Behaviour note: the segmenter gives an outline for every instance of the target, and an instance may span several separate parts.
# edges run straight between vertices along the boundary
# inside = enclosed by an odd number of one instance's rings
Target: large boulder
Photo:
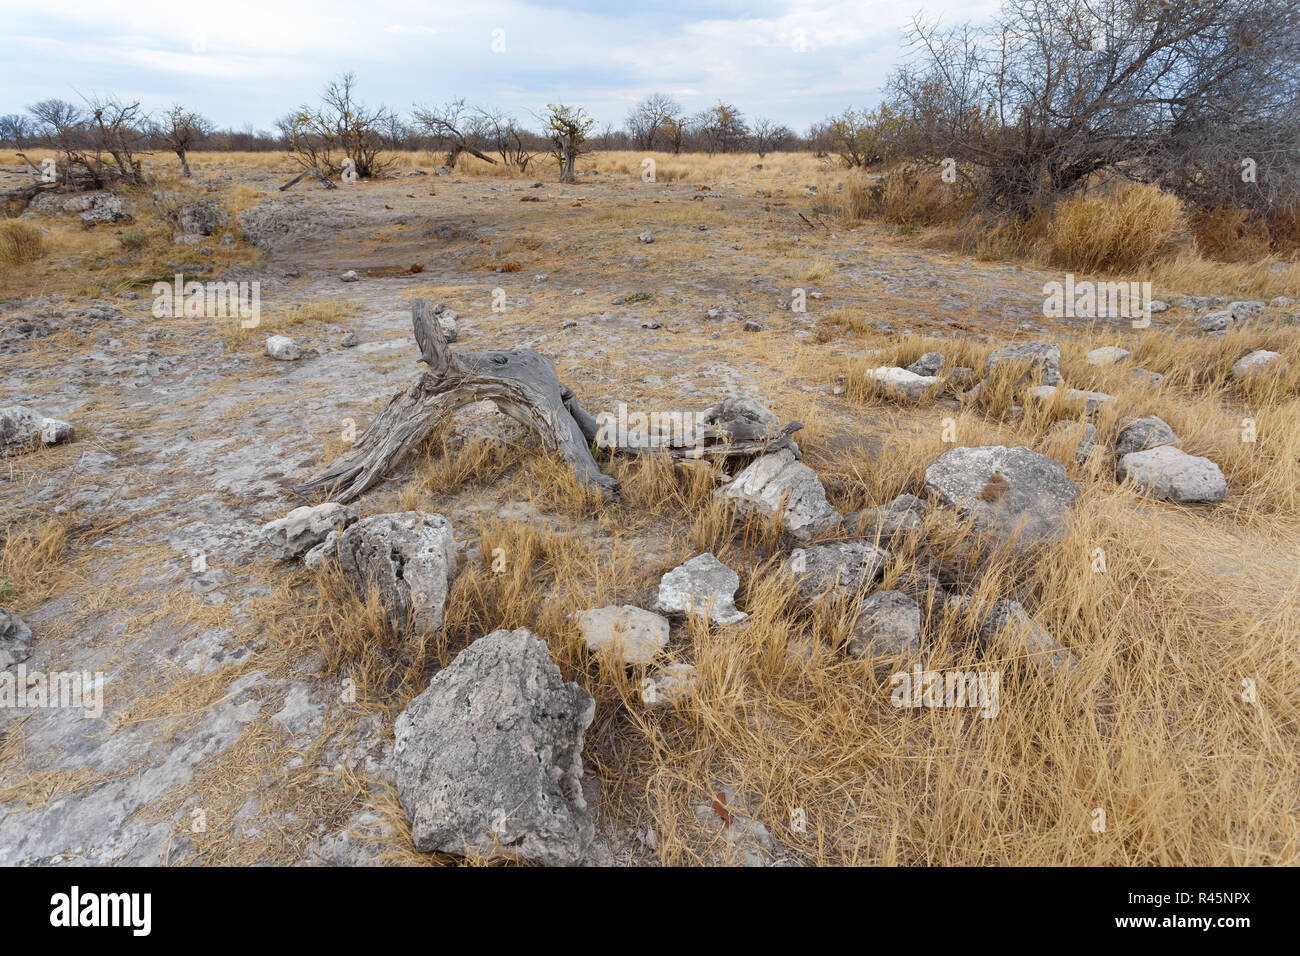
[[[1179,443],[1180,439],[1169,425],[1157,416],[1152,415],[1122,423],[1118,433],[1115,448],[1115,454],[1121,457],[1131,453],[1165,445],[1174,445]]]
[[[1207,458],[1193,456],[1170,445],[1130,453],[1119,458],[1116,477],[1120,480],[1132,479],[1145,495],[1177,503],[1216,502],[1223,500],[1227,494],[1226,481],[1219,466]]]
[[[29,657],[32,633],[28,625],[16,615],[0,608],[0,672]]]
[[[413,843],[418,851],[494,855],[502,852],[522,860],[552,865],[574,865],[581,862],[594,831],[582,790],[584,734],[594,718],[595,700],[576,684],[565,682],[544,641],[523,627],[513,631],[497,630],[475,641],[434,677],[427,689],[408,704],[395,723],[394,762],[398,799],[411,821]]]
[[[841,595],[851,598],[860,589],[880,577],[889,558],[888,551],[863,541],[837,543],[792,551],[785,567],[795,576],[796,586],[803,600],[811,601],[823,596],[830,597]]]
[[[926,469],[925,486],[928,495],[972,518],[977,529],[998,544],[1013,541],[1015,550],[1023,550],[1060,539],[1064,536],[1071,508],[1080,494],[1079,488],[1069,480],[1064,467],[1052,459],[1023,447],[984,446],[956,448],[946,452]]]
[[[592,654],[599,654],[609,647],[616,647],[624,664],[650,664],[667,644],[670,631],[669,621],[659,614],[630,605],[605,607],[577,612],[573,615],[584,640]]]
[[[410,620],[417,634],[431,636],[441,627],[445,603],[456,567],[456,544],[450,524],[442,515],[410,511],[401,513],[375,515],[360,520],[339,534],[337,542],[340,564],[344,573],[359,593],[366,594],[371,587],[378,587],[381,600],[395,629],[403,631]]]
[[[898,590],[888,590],[872,594],[860,604],[847,649],[848,656],[855,658],[876,656],[893,657],[901,653],[912,653],[920,649],[921,629],[921,607],[914,598]]]
[[[993,351],[986,360],[983,373],[986,379],[1002,363],[1029,363],[1029,370],[1021,381],[1026,381],[1036,373],[1041,373],[1041,385],[1055,385],[1061,382],[1060,365],[1060,345],[1037,341],[1029,343],[1004,347]]]
[[[843,517],[828,504],[824,488],[814,471],[797,458],[794,450],[786,448],[759,457],[739,473],[731,483],[717,492],[724,500],[734,503],[739,514],[746,516],[755,515],[766,518],[779,517],[784,529],[797,541],[807,541],[819,534],[839,525]]]
[[[74,433],[73,426],[64,421],[45,417],[24,406],[11,406],[0,410],[0,457],[24,452],[46,445],[60,444],[71,439]]]
[[[358,519],[355,507],[332,502],[327,502],[316,506],[302,506],[291,511],[285,517],[266,523],[262,529],[262,537],[276,558],[283,561],[295,559],[323,543],[331,533],[351,525]]]
[[[739,586],[739,575],[724,565],[712,553],[705,553],[690,560],[665,574],[661,580],[654,609],[671,617],[706,616],[715,624],[734,624],[746,619],[748,615],[735,607],[734,596]]]

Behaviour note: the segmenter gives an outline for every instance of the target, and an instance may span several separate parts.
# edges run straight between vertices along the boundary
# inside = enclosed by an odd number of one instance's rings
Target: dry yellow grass
[[[1089,272],[1129,270],[1152,261],[1179,236],[1185,233],[1188,227],[1186,214],[1178,198],[1151,185],[1123,186],[1108,194],[1079,196],[1057,204],[1052,211],[1044,242],[1049,258],[1060,265]]]

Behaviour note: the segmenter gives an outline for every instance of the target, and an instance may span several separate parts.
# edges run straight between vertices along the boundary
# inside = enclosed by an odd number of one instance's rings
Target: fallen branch
[[[288,182],[280,187],[280,191],[284,191],[295,185],[304,178],[309,175],[316,177],[329,189],[337,188],[337,185],[315,166],[311,166],[300,173]]]

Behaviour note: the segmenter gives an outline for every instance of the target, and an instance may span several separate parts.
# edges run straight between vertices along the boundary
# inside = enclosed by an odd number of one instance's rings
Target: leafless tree
[[[434,147],[447,149],[444,164],[447,168],[453,168],[461,153],[465,151],[493,165],[497,162],[483,151],[488,148],[483,113],[467,105],[463,98],[448,103],[440,107],[417,107],[412,114],[416,127],[433,139]]]
[[[767,118],[756,118],[752,124],[751,135],[751,143],[760,160],[768,153],[780,150],[796,136],[790,128]]]
[[[359,176],[369,178],[380,176],[393,162],[383,155],[388,145],[386,136],[396,118],[392,111],[383,106],[372,109],[355,99],[355,74],[347,73],[325,87],[320,105],[316,107],[305,105],[279,120],[277,124],[293,156],[305,168],[315,167],[327,176],[341,172],[344,159],[351,159]]]
[[[1289,0],[1008,0],[994,28],[981,30],[966,27],[944,30],[916,21],[911,30],[916,56],[893,75],[890,86],[905,117],[896,146],[919,163],[940,163],[946,158],[972,170],[976,195],[987,206],[1022,216],[1094,181],[1100,172],[1167,186],[1203,205],[1229,199],[1261,209],[1295,195],[1300,181],[1300,155],[1294,152],[1300,104],[1300,6]],[[1245,158],[1258,165],[1254,184],[1240,178]]]
[[[672,97],[662,93],[654,93],[643,100],[628,113],[627,128],[635,149],[646,150],[654,150],[665,136],[668,126],[677,122],[681,116],[681,107]]]
[[[188,153],[212,128],[212,124],[200,114],[185,110],[180,104],[172,106],[164,116],[159,126],[160,135],[169,150],[177,155],[181,163],[184,177],[189,178],[191,173],[187,158]]]

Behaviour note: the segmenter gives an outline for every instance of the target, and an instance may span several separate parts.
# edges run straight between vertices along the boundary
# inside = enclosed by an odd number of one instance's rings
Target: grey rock
[[[1259,349],[1252,351],[1238,360],[1232,367],[1232,373],[1235,379],[1243,380],[1258,372],[1265,370],[1284,372],[1290,370],[1290,366],[1279,352]]]
[[[74,427],[65,421],[45,417],[25,406],[11,406],[0,410],[0,458],[48,445],[62,444],[74,436]]]
[[[411,821],[413,843],[418,851],[511,856],[526,861],[558,866],[579,864],[595,834],[582,787],[584,734],[594,718],[595,702],[578,684],[564,682],[544,641],[527,629],[495,631],[479,639],[462,651],[396,719],[394,759],[398,799]]]
[[[208,236],[230,224],[230,216],[217,202],[210,200],[202,200],[182,206],[177,214],[177,220],[182,233],[187,235]]]
[[[1016,656],[1050,671],[1070,671],[1077,667],[1077,659],[1031,618],[1019,602],[1010,600],[1000,600],[993,604],[979,622],[978,635],[981,644],[987,649],[1001,635]]]
[[[670,623],[664,616],[632,605],[606,607],[577,612],[573,615],[588,649],[594,654],[601,654],[606,648],[618,645],[624,663],[630,665],[651,663],[665,647],[669,639]]]
[[[417,634],[430,637],[441,627],[444,607],[456,568],[456,542],[449,522],[442,515],[411,511],[400,513],[374,515],[357,521],[338,536],[340,566],[359,593],[364,594],[376,586],[394,629],[400,631],[411,621]]]
[[[823,597],[845,596],[852,597],[862,588],[879,578],[889,558],[889,552],[865,541],[841,542],[804,549],[794,549],[784,565],[794,576],[799,594],[808,602]]]
[[[301,359],[302,355],[301,349],[291,337],[280,335],[273,335],[266,338],[265,349],[267,355],[281,361],[293,361]]]
[[[83,223],[90,225],[121,222],[131,218],[125,209],[121,198],[111,193],[105,192],[92,194],[87,208],[81,213],[80,218]]]
[[[1223,500],[1227,493],[1226,481],[1219,467],[1209,459],[1190,455],[1170,444],[1121,456],[1117,468],[1117,477],[1121,480],[1132,479],[1144,493],[1156,498],[1178,503],[1215,502]]]
[[[276,558],[283,561],[292,560],[322,544],[330,534],[355,523],[357,516],[355,507],[333,502],[328,502],[315,506],[302,506],[292,510],[285,517],[266,523],[262,529],[262,537]]]
[[[1064,390],[1064,400],[1070,404],[1082,404],[1086,412],[1091,413],[1097,411],[1105,403],[1112,400],[1113,396],[1106,393],[1069,388]],[[1043,385],[1035,388],[1033,392],[1034,397],[1041,401],[1052,401],[1058,393],[1058,386]]]
[[[768,429],[775,429],[779,424],[778,416],[751,398],[740,396],[728,396],[719,403],[709,407],[701,415],[699,420],[702,425],[716,425],[723,422],[745,422]]]
[[[1112,364],[1131,355],[1131,351],[1112,346],[1107,346],[1092,350],[1086,354],[1086,360],[1090,365],[1099,366]]]
[[[796,459],[795,451],[786,448],[759,457],[738,474],[731,483],[716,493],[724,500],[733,503],[742,516],[756,515],[766,518],[779,517],[783,528],[796,540],[804,542],[840,524],[842,517],[828,503],[824,488],[813,469]]]
[[[1177,445],[1180,440],[1170,426],[1157,416],[1148,416],[1123,423],[1118,433],[1115,448],[1116,455],[1121,457],[1131,453],[1165,445]]]
[[[921,627],[921,608],[914,598],[898,590],[887,590],[870,595],[859,605],[857,616],[847,648],[848,655],[853,658],[876,656],[892,657],[902,653],[913,653],[920,649]]]
[[[339,276],[340,280],[344,282],[357,282],[360,278],[359,274],[354,270],[347,270]]]
[[[999,544],[1014,540],[1014,550],[1021,551],[1064,537],[1070,510],[1079,495],[1079,488],[1069,480],[1062,464],[1024,447],[983,446],[956,448],[946,452],[926,469],[925,486],[928,495],[972,518],[976,528]]]
[[[1259,315],[1265,310],[1266,305],[1263,301],[1255,300],[1235,301],[1229,304],[1228,310],[1234,321],[1240,322]]]
[[[724,565],[712,553],[705,553],[690,560],[665,574],[661,580],[654,609],[671,617],[684,617],[688,615],[706,616],[716,624],[733,624],[746,619],[748,615],[734,607],[734,595],[739,586],[739,575]]]
[[[922,499],[909,494],[903,494],[885,504],[872,509],[866,509],[846,515],[844,519],[844,527],[853,535],[871,540],[878,538],[888,542],[893,536],[920,529],[928,507]]]
[[[902,397],[911,400],[918,400],[938,384],[939,380],[936,376],[923,376],[904,368],[883,366],[867,371],[867,377],[872,380],[879,391],[891,397]]]
[[[29,657],[32,632],[26,623],[15,614],[0,607],[0,671],[5,670],[17,663],[25,660]]]
[[[1029,362],[1029,370],[1021,381],[1026,381],[1036,373],[1041,373],[1041,384],[1049,386],[1059,384],[1061,380],[1060,369],[1060,345],[1041,341],[1037,341],[1020,345],[1007,346],[993,351],[986,360],[983,372],[984,378],[988,378],[991,372],[1002,363],[1011,362],[1016,363]]]
[[[1232,312],[1224,310],[1197,316],[1194,321],[1198,328],[1204,331],[1211,332],[1224,331],[1234,323]]]
[[[907,370],[919,376],[929,377],[936,376],[945,363],[945,357],[942,353],[934,352],[927,352],[907,367]]]

